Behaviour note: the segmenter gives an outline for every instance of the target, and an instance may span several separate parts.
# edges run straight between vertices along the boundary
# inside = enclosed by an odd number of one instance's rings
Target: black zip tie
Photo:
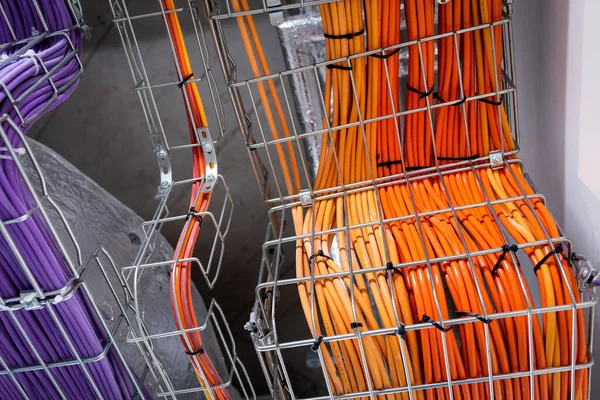
[[[350,328],[352,329],[356,329],[363,326],[362,323],[358,322],[354,322],[350,323]]]
[[[269,296],[272,296],[273,292],[270,288],[269,290],[266,291],[262,297],[262,299],[263,301],[267,299],[268,299]]]
[[[184,78],[183,79],[183,80],[178,83],[177,86],[180,88],[182,88],[184,84],[188,82],[193,76],[193,73],[190,73],[189,75]]]
[[[463,104],[467,101],[467,97],[465,95],[462,99],[450,105],[455,106],[459,106]]]
[[[369,56],[379,59],[386,59],[400,52],[400,48],[397,48],[386,54],[372,54]]]
[[[332,260],[334,259],[329,256],[324,254],[322,250],[319,250],[318,252],[310,256],[309,261],[308,259],[309,265],[313,260],[313,259],[320,256],[330,260]]]
[[[357,32],[339,35],[336,35],[324,33],[324,37],[328,39],[352,39],[365,33],[364,29],[361,30]]]
[[[454,106],[459,106],[466,102],[467,101],[467,97],[465,96],[460,100],[456,101],[449,105]],[[433,95],[434,98],[438,100],[439,103],[446,103],[446,101],[440,96],[438,92],[434,92]]]
[[[196,219],[201,225],[202,223],[202,216],[196,215],[197,211],[198,212],[194,207],[190,207],[188,214],[186,216],[185,221],[188,221],[190,217],[192,217]]]
[[[313,352],[317,352],[319,347],[323,340],[323,336],[322,335],[315,339],[315,340],[311,347],[311,349]]]
[[[325,67],[328,69],[337,69],[347,71],[351,71],[352,69],[352,67],[350,66],[342,66],[334,64],[330,64]]]
[[[388,271],[392,270],[396,270],[396,269],[391,261],[386,264],[386,266]]]
[[[479,98],[478,100],[484,103],[496,106],[500,106],[502,103],[502,96],[500,96],[500,100],[498,101],[491,100],[484,98]]]
[[[519,249],[518,245],[514,244],[511,245],[505,244],[502,247],[502,253],[499,257],[496,263],[492,269],[491,272],[492,274],[496,273],[497,270],[500,266],[506,255],[510,250],[514,253],[516,253]]]
[[[438,156],[437,158],[438,160],[447,161],[463,161],[474,160],[480,157],[477,154],[476,155],[464,157],[446,157]]]
[[[393,165],[401,165],[403,161],[399,160],[392,160],[394,161],[389,161],[381,162],[377,163],[377,166],[380,167],[390,167]]]
[[[407,332],[404,324],[401,324],[398,328],[395,334],[401,337],[402,338],[404,338]]]
[[[200,349],[194,352],[189,352],[185,351],[185,354],[191,357],[195,356],[200,354],[200,355],[205,353],[205,350],[202,346]]]
[[[554,249],[543,257],[536,265],[533,269],[537,277],[537,272],[541,266],[543,264],[551,257],[555,254],[563,254],[563,257],[564,256],[562,244],[558,244]]]
[[[453,327],[445,327],[438,322],[431,319],[428,315],[424,314],[421,321],[419,322],[428,323],[429,323],[435,327],[439,330],[443,332],[447,332],[453,329],[451,328]]]
[[[489,324],[493,321],[478,314],[471,312],[455,311],[456,316],[461,316],[474,317],[480,321],[486,324]]]
[[[415,88],[414,88],[407,84],[407,88],[408,90],[413,92],[419,94],[419,99],[423,99],[433,94],[434,90],[434,89],[433,85],[432,88],[426,92],[422,92],[419,90]]]

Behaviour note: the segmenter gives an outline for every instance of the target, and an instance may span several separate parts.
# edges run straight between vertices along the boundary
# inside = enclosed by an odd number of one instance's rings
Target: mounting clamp
[[[283,24],[284,20],[283,11],[279,9],[275,11],[269,11],[269,15],[270,23],[275,26],[279,26],[279,25]],[[266,1],[267,9],[269,9],[282,6],[281,5],[281,1],[279,0],[268,0]]]
[[[205,193],[212,192],[214,187],[217,182],[218,174],[216,152],[214,147],[214,143],[211,137],[208,127],[201,127],[196,129],[196,137],[198,144],[202,150],[204,156],[205,168],[205,178],[201,185],[200,192]]]
[[[493,169],[498,169],[502,168],[504,164],[504,160],[503,155],[501,151],[492,151],[489,153],[489,157],[490,167]]]
[[[299,199],[302,206],[305,207],[311,206],[313,203],[313,199],[309,190],[301,190],[299,193]]]
[[[151,133],[151,139],[154,153],[155,153],[159,167],[160,181],[155,198],[157,200],[165,198],[169,192],[172,185],[172,172],[170,160],[170,155],[165,142],[164,135],[161,133]]]

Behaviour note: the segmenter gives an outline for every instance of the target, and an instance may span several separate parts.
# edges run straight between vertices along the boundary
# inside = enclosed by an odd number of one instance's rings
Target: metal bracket
[[[206,127],[201,127],[196,129],[196,135],[198,143],[202,150],[204,155],[205,167],[205,179],[201,185],[200,192],[205,193],[212,192],[217,182],[218,172],[216,154],[213,141],[211,137],[209,129]]]
[[[301,190],[299,193],[299,198],[302,206],[305,207],[311,206],[313,203],[313,199],[309,190]]]
[[[71,5],[71,9],[77,22],[79,26],[83,28],[85,24],[84,23],[83,9],[81,4],[79,0],[70,0]]]
[[[247,331],[251,333],[257,333],[258,331],[258,324],[256,314],[256,312],[252,311],[250,315],[249,321],[245,323],[244,328]]]
[[[573,252],[571,259],[574,268],[577,274],[578,280],[581,286],[588,284],[592,284],[595,286],[600,286],[600,277],[598,274],[598,270],[593,264],[586,256],[574,253]]]
[[[489,154],[490,167],[493,169],[498,169],[503,167],[504,163],[503,154],[499,151],[491,151]]]
[[[151,133],[151,139],[154,152],[155,152],[159,168],[160,177],[160,181],[155,198],[157,200],[165,198],[169,192],[172,185],[172,171],[169,152],[165,143],[164,136],[160,133]]]
[[[58,292],[54,292],[41,299],[35,291],[22,291],[17,302],[6,304],[7,303],[0,304],[0,311],[14,311],[22,309],[29,310],[27,311],[42,309],[48,304],[56,304],[69,299],[73,296],[83,281],[73,279],[67,285]]]
[[[278,10],[276,11],[269,11],[269,15],[270,23],[275,26],[279,26],[279,25],[283,24],[284,20],[283,12],[282,10]],[[275,7],[280,7],[281,5],[281,1],[277,0],[267,0],[266,2],[268,10],[269,9]]]

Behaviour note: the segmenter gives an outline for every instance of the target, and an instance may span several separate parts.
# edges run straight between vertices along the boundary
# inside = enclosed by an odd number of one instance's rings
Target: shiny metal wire
[[[132,369],[128,366],[121,350],[122,342],[116,338],[126,332],[132,321],[127,314],[127,304],[123,304],[117,289],[113,283],[114,271],[98,261],[99,248],[89,260],[82,260],[81,249],[65,216],[47,190],[45,178],[19,126],[6,115],[0,117],[0,156],[13,162],[16,166],[21,178],[33,200],[33,205],[22,217],[6,221],[0,221],[0,233],[26,276],[33,291],[21,294],[18,298],[0,298],[0,312],[5,313],[15,325],[24,339],[28,349],[37,360],[38,364],[17,368],[9,368],[5,360],[0,358],[0,375],[8,375],[22,395],[27,398],[26,392],[17,378],[22,372],[37,371],[45,374],[60,395],[67,398],[53,378],[55,367],[79,366],[99,398],[103,398],[88,371],[89,365],[103,360],[111,349],[115,351],[123,365],[140,398],[144,397],[141,382]],[[13,224],[22,223],[35,215],[47,225],[59,252],[68,265],[71,278],[63,288],[53,291],[43,291],[39,285],[15,244],[7,227]],[[87,305],[93,319],[97,321],[104,339],[103,350],[93,357],[84,358],[79,355],[56,308],[61,303],[68,302],[78,291]],[[28,335],[15,313],[20,310],[40,310],[47,310],[57,330],[63,338],[71,353],[72,359],[55,363],[45,363],[36,348],[37,339]],[[106,281],[100,285],[112,294],[111,300],[120,305],[118,314],[112,320],[110,327],[97,304],[85,280],[86,273],[98,267]],[[7,129],[11,129],[19,138],[20,147],[16,148],[8,140]],[[28,176],[23,166],[23,159],[28,159],[35,171],[35,176]],[[63,241],[57,233],[59,226],[67,235],[67,240]],[[49,212],[58,216],[58,220],[49,218]],[[75,250],[70,253],[66,248]]]
[[[309,336],[293,340],[280,337],[277,330],[279,318],[283,316],[276,308],[283,295],[292,295],[298,283],[303,282],[309,283],[313,294],[316,282],[349,277],[354,282],[355,276],[382,271],[386,273],[389,281],[394,272],[386,265],[357,270],[298,278],[282,277],[283,254],[293,253],[297,240],[310,238],[319,235],[344,231],[348,237],[351,231],[367,226],[404,220],[418,221],[424,217],[447,213],[451,213],[454,218],[458,218],[456,211],[473,209],[477,207],[484,207],[493,210],[492,206],[506,202],[523,201],[533,212],[532,199],[546,200],[539,194],[525,195],[522,189],[518,197],[491,201],[487,197],[485,202],[460,206],[450,203],[450,208],[363,224],[352,225],[304,235],[285,235],[283,228],[287,221],[291,221],[291,208],[300,205],[299,202],[273,207],[269,212],[278,214],[278,219],[282,225],[276,229],[269,228],[263,248],[263,258],[259,282],[256,288],[256,300],[249,328],[260,361],[274,396],[285,396],[289,398],[315,399],[371,397],[382,394],[412,392],[419,390],[481,382],[492,382],[498,380],[568,371],[573,375],[576,370],[591,367],[594,363],[590,352],[586,363],[573,362],[567,366],[539,369],[506,374],[491,374],[485,377],[409,386],[331,396],[300,397],[294,392],[295,383],[286,369],[287,358],[283,353],[292,349],[308,351],[318,338]],[[568,304],[549,307],[537,307],[531,303],[526,309],[507,312],[496,312],[482,315],[489,320],[499,320],[520,316],[527,316],[529,334],[532,338],[532,319],[546,313],[582,309],[586,311],[588,322],[587,343],[591,345],[594,310],[597,300],[594,286],[586,280],[579,282],[583,297],[581,302],[575,302],[570,292]],[[397,328],[370,330],[356,330],[352,333],[332,336],[323,335],[322,343],[356,340],[362,345],[363,337],[371,337],[397,335],[400,327],[409,332],[435,328],[429,323],[407,325],[399,324]],[[500,252],[500,247],[442,257],[430,258],[392,265],[395,270],[426,264],[430,266],[453,260],[466,260],[472,267],[475,257]],[[570,259],[572,243],[563,233],[561,237],[520,244],[519,249],[540,245],[555,245],[560,243],[568,250],[566,258]],[[518,257],[511,253],[512,263],[522,266],[521,289],[525,294],[524,275],[534,267],[527,257]],[[489,168],[491,164],[479,164],[442,172],[432,172],[426,176],[440,178],[458,171],[473,171],[484,168]],[[453,327],[461,324],[482,323],[475,317],[453,318],[437,321],[445,327]],[[381,186],[406,183],[423,178],[406,176],[390,182],[385,182]],[[342,191],[324,196],[318,199],[345,197],[350,193]],[[318,321],[318,311],[311,302],[311,314]],[[374,190],[368,186],[356,189],[352,192]],[[461,238],[462,249],[468,248],[465,239]],[[518,159],[506,161],[510,164],[521,164]],[[362,366],[367,365],[363,352]],[[490,338],[486,329],[486,342]],[[534,355],[530,346],[530,359]],[[445,351],[444,358],[448,361],[448,355]],[[439,308],[438,299],[433,300]],[[511,242],[505,237],[506,244]],[[405,340],[399,335],[400,342]],[[399,317],[395,310],[397,322]]]
[[[124,0],[110,0],[115,24],[123,44],[128,65],[133,78],[133,89],[139,97],[158,164],[160,177],[156,197],[158,203],[154,216],[142,224],[143,237],[139,252],[131,265],[119,266],[119,273],[129,298],[135,321],[128,331],[126,340],[130,344],[139,347],[155,383],[155,395],[160,398],[174,399],[186,395],[207,392],[214,396],[214,389],[235,386],[241,398],[252,399],[256,397],[253,387],[243,364],[236,354],[235,342],[226,319],[218,303],[213,298],[208,308],[208,312],[196,329],[177,329],[169,327],[161,327],[156,331],[149,328],[153,315],[144,312],[144,305],[149,299],[140,284],[143,275],[159,268],[171,268],[180,263],[190,263],[202,276],[211,291],[220,276],[225,246],[225,240],[232,220],[233,202],[229,188],[221,175],[216,175],[217,158],[206,169],[207,173],[200,178],[180,177],[172,170],[171,157],[187,154],[195,147],[201,147],[209,164],[208,154],[214,155],[214,144],[225,134],[226,126],[222,101],[209,61],[209,47],[205,38],[202,19],[205,14],[190,0],[183,7],[167,11],[161,7],[159,11],[133,15]],[[205,332],[215,336],[217,340],[215,352],[223,350],[227,371],[219,371],[224,381],[221,385],[205,386],[175,387],[171,378],[169,365],[155,350],[155,341],[187,337],[185,333],[196,331]],[[180,87],[191,82],[207,85],[209,96],[205,98],[205,105],[214,111],[215,119],[209,128],[193,126],[198,139],[196,144],[170,142],[178,132],[169,132],[164,126],[155,93],[157,89],[168,89],[181,91]],[[154,244],[161,230],[170,225],[182,228],[193,218],[199,218],[202,222],[201,236],[211,235],[210,247],[203,256],[184,259],[176,258],[148,262],[154,250]],[[141,40],[136,32],[136,23],[151,18],[161,20],[164,26],[163,38],[169,42],[171,53],[178,76],[182,81],[165,81],[154,82],[150,80],[140,46]],[[170,13],[177,13],[180,20],[189,20],[193,23],[194,35],[188,46],[200,55],[201,64],[194,76],[184,82],[165,17]],[[214,191],[209,211],[191,213],[187,210],[173,209],[172,202],[175,190],[191,193],[192,185],[199,182],[204,189]],[[186,91],[182,91],[186,110],[191,115],[191,103]],[[199,377],[205,382],[209,382],[194,357]],[[170,302],[169,294],[167,290],[160,301]],[[212,139],[208,143],[197,135],[206,135],[210,140],[212,131]],[[206,348],[207,354],[211,354],[211,348]]]
[[[390,282],[392,272],[386,264],[368,269],[296,278],[284,262],[284,254],[294,257],[296,242],[301,239],[314,241],[315,236],[343,231],[348,239],[352,230],[404,220],[416,221],[423,246],[425,239],[420,227],[422,218],[448,212],[455,221],[459,221],[457,211],[483,207],[490,211],[497,225],[501,226],[493,209],[494,205],[512,201],[522,201],[532,211],[532,200],[545,200],[541,194],[526,195],[522,186],[516,198],[491,201],[484,193],[485,202],[463,206],[453,204],[442,178],[453,173],[521,163],[516,157],[520,136],[518,124],[516,76],[514,57],[511,1],[506,1],[503,18],[495,22],[364,52],[340,59],[324,61],[324,40],[316,7],[322,1],[277,3],[263,0],[261,5],[239,13],[232,12],[227,0],[203,0],[210,14],[210,28],[235,112],[259,186],[269,210],[270,222],[265,239],[254,308],[246,328],[250,333],[263,371],[274,398],[299,399],[304,388],[294,379],[288,367],[290,354],[308,354],[318,338],[312,337],[306,328],[304,337],[291,339],[280,335],[277,328],[286,309],[279,310],[278,305],[284,297],[294,297],[299,282],[310,284],[312,325],[319,320],[314,297],[316,282],[346,278],[353,284],[357,275],[384,271]],[[357,121],[350,124],[323,128],[323,116],[328,115],[329,105],[323,104],[323,70],[330,64],[351,65],[349,61],[400,49],[401,64],[409,46],[415,46],[419,49],[421,71],[424,75],[421,47],[424,43],[451,37],[459,60],[458,37],[466,32],[490,30],[493,39],[495,26],[501,26],[503,41],[502,54],[492,53],[495,60],[502,59],[496,92],[478,94],[467,98],[467,102],[485,98],[502,99],[516,147],[515,151],[473,155],[473,159],[443,164],[437,162],[430,168],[347,184],[321,190],[313,190],[312,184],[317,166],[320,138],[335,131],[355,126],[363,128],[365,124],[425,111],[431,121],[437,109],[449,106],[461,99],[448,100],[444,103],[432,104],[428,101],[424,108],[407,110],[403,103],[393,105],[393,113],[367,120],[359,116]],[[293,207],[314,208],[317,202],[326,199],[347,199],[348,194],[369,191],[395,184],[406,184],[425,177],[439,179],[443,192],[450,206],[445,209],[360,224],[300,235],[290,234]],[[593,285],[587,279],[579,282],[583,297],[582,302],[575,302],[571,288],[566,295],[568,305],[540,308],[528,302],[525,310],[485,314],[485,319],[498,320],[520,316],[527,316],[529,343],[533,342],[532,321],[544,313],[584,309],[587,315],[588,362],[556,368],[537,369],[507,374],[491,374],[478,378],[417,385],[375,391],[369,382],[369,391],[334,396],[324,365],[321,346],[317,347],[318,367],[322,378],[319,384],[327,394],[304,399],[344,399],[364,397],[373,399],[378,395],[407,392],[411,400],[414,391],[440,387],[448,387],[451,399],[453,386],[486,381],[493,396],[493,381],[569,371],[573,383],[576,370],[592,367],[593,361],[591,356],[594,312],[597,299]],[[224,24],[228,18],[283,11],[283,18],[271,32],[280,34],[287,63],[287,69],[266,75],[247,78],[238,78],[249,71],[238,71],[236,56],[229,53],[228,38],[236,37],[236,26]],[[290,137],[274,138],[267,128],[267,122],[257,95],[257,85],[270,82],[276,85],[291,132]],[[367,363],[362,342],[364,337],[397,335],[401,349],[406,349],[398,328],[415,331],[434,328],[429,324],[419,323],[407,326],[399,323],[398,311],[394,310],[398,329],[358,330],[348,334],[322,337],[322,342],[358,341],[363,372],[368,377]],[[300,170],[302,188],[299,193],[284,194],[282,170],[275,149],[290,141],[293,146],[299,164],[291,167]],[[474,257],[499,252],[503,249],[489,249],[475,252],[466,251],[451,257],[437,257],[393,265],[394,270],[425,264],[431,277],[432,266],[451,260],[466,260],[472,271]],[[571,242],[562,232],[559,238],[552,238],[544,231],[545,239],[519,245],[519,249],[536,245],[554,245],[560,243],[571,253]],[[447,327],[480,322],[476,317],[451,318],[437,322]],[[531,273],[532,265],[528,258],[509,253],[508,257],[525,272]],[[446,375],[450,376],[448,369],[449,359],[442,334]],[[490,332],[485,326],[485,337],[490,363]],[[525,291],[525,277],[519,274],[520,291]],[[469,248],[461,230],[460,237],[463,250]],[[533,347],[529,346],[529,365],[533,367]],[[356,314],[353,290],[349,290],[355,318]],[[484,289],[476,286],[480,304]],[[339,264],[339,255],[332,251],[331,257]],[[433,290],[435,306],[439,311],[440,305]],[[389,73],[386,65],[386,75],[391,96]],[[353,72],[349,70],[352,88],[354,84]],[[505,242],[510,243],[507,233],[502,232]],[[578,264],[573,263],[576,274],[580,272]],[[400,129],[396,123],[397,135],[400,143]],[[561,278],[565,279],[565,271],[560,267]],[[570,350],[574,361],[575,344]],[[462,79],[459,90],[464,95]],[[299,13],[286,12],[298,8]],[[477,177],[479,188],[484,185]],[[570,329],[575,333],[575,322]]]
[[[504,17],[498,21],[412,41],[408,41],[387,47],[358,53],[348,57],[329,60],[313,60],[288,49],[288,63],[295,62],[294,67],[268,75],[246,79],[238,79],[237,63],[231,61],[236,59],[229,53],[224,24],[220,19],[210,19],[211,30],[223,71],[228,83],[230,95],[239,125],[244,135],[253,167],[265,200],[272,205],[297,201],[300,193],[289,195],[282,190],[283,177],[276,157],[276,148],[288,142],[292,142],[300,163],[297,167],[301,173],[302,183],[301,191],[307,190],[314,196],[311,181],[315,163],[314,154],[315,141],[319,142],[321,136],[352,127],[363,127],[367,124],[425,111],[432,116],[437,109],[451,106],[462,99],[448,99],[445,103],[429,104],[421,108],[406,110],[403,104],[396,105],[394,113],[369,119],[360,118],[354,122],[337,126],[322,127],[322,117],[327,114],[327,106],[322,102],[324,69],[329,65],[343,63],[349,65],[351,60],[364,59],[374,54],[384,54],[398,49],[405,54],[410,46],[416,46],[420,49],[423,43],[452,37],[457,59],[459,54],[458,39],[460,35],[468,32],[490,30],[493,36],[494,27],[501,27],[503,32],[503,55],[496,55],[494,50],[494,59],[502,59],[502,81],[498,83],[496,91],[465,97],[461,80],[459,88],[467,103],[484,98],[502,99],[516,146],[515,150],[507,152],[499,150],[503,158],[518,153],[519,135],[517,120],[517,97],[512,38],[512,8],[508,4]],[[292,135],[288,137],[273,138],[268,129],[264,113],[257,97],[257,84],[275,83],[282,100],[282,104]],[[316,18],[314,12],[307,11],[278,27],[287,47],[302,43],[302,48],[324,46],[324,38],[317,36],[312,25],[305,37],[301,27],[296,26],[304,19]],[[472,160],[448,162],[443,164],[436,161],[430,170],[466,165],[487,160],[490,155],[472,155]],[[306,109],[310,110],[313,120],[307,123],[305,116],[297,117]],[[355,87],[353,71],[349,71],[352,86]],[[369,180],[352,185],[370,184],[373,179]],[[205,0],[206,7],[211,7],[210,0]],[[286,29],[293,29],[294,33],[286,34]],[[388,93],[392,95],[388,76]],[[423,171],[419,170],[408,173],[415,175]],[[306,65],[299,65],[297,61],[305,61]],[[321,54],[325,52],[314,51]]]

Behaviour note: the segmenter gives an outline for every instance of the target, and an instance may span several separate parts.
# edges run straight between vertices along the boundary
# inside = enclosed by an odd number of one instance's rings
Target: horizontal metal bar
[[[258,14],[275,12],[295,9],[302,8],[309,6],[314,6],[318,5],[332,3],[340,1],[338,0],[304,0],[299,3],[291,4],[269,7],[263,2],[263,8],[236,12],[229,12],[225,14],[214,13],[210,15],[210,18],[214,20],[221,20],[231,18],[254,15]],[[229,3],[228,6],[229,9]]]
[[[143,14],[112,19],[114,23],[118,23],[130,21],[147,18],[152,17],[160,17],[164,15],[165,14],[178,13],[182,11],[187,10],[187,8],[179,8],[171,10],[167,10],[156,12]]]
[[[358,392],[341,395],[312,397],[299,399],[297,400],[330,400],[353,399],[361,397],[365,397],[406,392],[440,388],[448,388],[449,384],[447,380],[444,382],[425,384],[413,385],[409,388],[407,386],[395,388]],[[532,371],[516,372],[504,374],[492,375],[491,380],[496,381],[525,377],[529,377],[531,373],[535,376],[564,372],[568,372],[572,370],[579,370],[591,368],[594,364],[594,360],[583,364],[576,364],[573,369],[572,366],[555,367],[543,369],[535,369]],[[486,383],[490,381],[490,376],[453,380],[450,386],[454,387],[460,385],[464,385],[480,383]]]
[[[489,29],[510,23],[509,17],[501,20],[489,23],[431,36],[424,38],[400,43],[390,46],[362,52],[339,58],[329,60],[300,67],[289,69],[285,71],[253,78],[246,80],[229,82],[229,86],[233,88],[243,86],[254,83],[312,70],[334,64],[346,61],[346,62],[384,52],[391,51],[428,42],[454,36],[456,33],[458,35],[478,30]]]
[[[343,191],[348,194],[350,189],[360,188],[363,190],[371,190],[375,188],[374,183],[379,187],[392,185],[402,181],[402,180],[410,182],[423,179],[449,175],[454,173],[467,171],[473,168],[479,169],[492,167],[489,161],[489,156],[485,156],[474,160],[468,160],[463,162],[444,165],[436,165],[418,170],[414,171],[409,171],[348,184],[333,186],[325,189],[315,190],[311,192],[314,201],[325,199],[339,194],[331,194],[315,197],[324,194],[334,191]],[[269,204],[295,200],[299,200],[299,194],[291,195],[270,199],[265,202]],[[520,159],[505,159],[503,162],[507,164],[524,164]],[[291,207],[291,204],[283,204],[277,207],[271,207],[270,210],[286,208]],[[518,150],[503,153],[505,157],[517,154]]]
[[[394,113],[361,120],[331,127],[282,138],[270,140],[266,142],[259,142],[247,145],[252,150],[263,148],[270,145],[275,145],[291,141],[298,141],[302,139],[318,135],[322,135],[330,132],[334,132],[359,126],[404,116],[416,113],[425,112],[429,109],[433,110],[440,108],[452,106],[453,101],[449,101],[432,105],[403,111],[399,111]],[[516,89],[514,86],[509,88],[497,91],[481,94],[466,98],[466,102],[473,101],[488,97],[496,96],[497,94],[502,95],[514,92]],[[469,161],[475,161],[481,159],[485,159],[487,155],[477,159]]]
[[[81,363],[79,360],[65,361],[54,363],[49,363],[44,366],[40,365],[24,367],[17,368],[9,370],[12,373],[20,373],[50,369],[56,368],[73,366],[78,365],[98,362],[106,357],[113,343],[111,340],[105,346],[102,352],[98,355],[87,359],[81,358]],[[9,371],[4,370],[0,370],[0,376],[4,375],[9,374]]]
[[[589,301],[566,305],[559,305],[547,307],[511,311],[507,312],[486,314],[486,318],[495,320],[556,312],[591,308],[596,305],[597,300],[591,300]],[[256,339],[254,345],[255,349],[260,352],[264,352],[273,351],[279,349],[288,349],[311,346],[315,343],[313,338],[288,342],[279,342],[276,344],[271,344],[261,345],[256,341],[268,339],[268,335],[266,338]],[[360,337],[371,337],[393,335],[397,333],[398,327],[360,331]],[[328,336],[323,336],[322,343],[335,342],[358,339],[359,335],[356,333],[352,333]],[[456,318],[444,320],[444,326],[456,326],[469,323],[483,323],[472,316],[464,318]],[[420,331],[430,329],[438,329],[429,323],[417,323],[419,324],[403,325],[407,331]]]

